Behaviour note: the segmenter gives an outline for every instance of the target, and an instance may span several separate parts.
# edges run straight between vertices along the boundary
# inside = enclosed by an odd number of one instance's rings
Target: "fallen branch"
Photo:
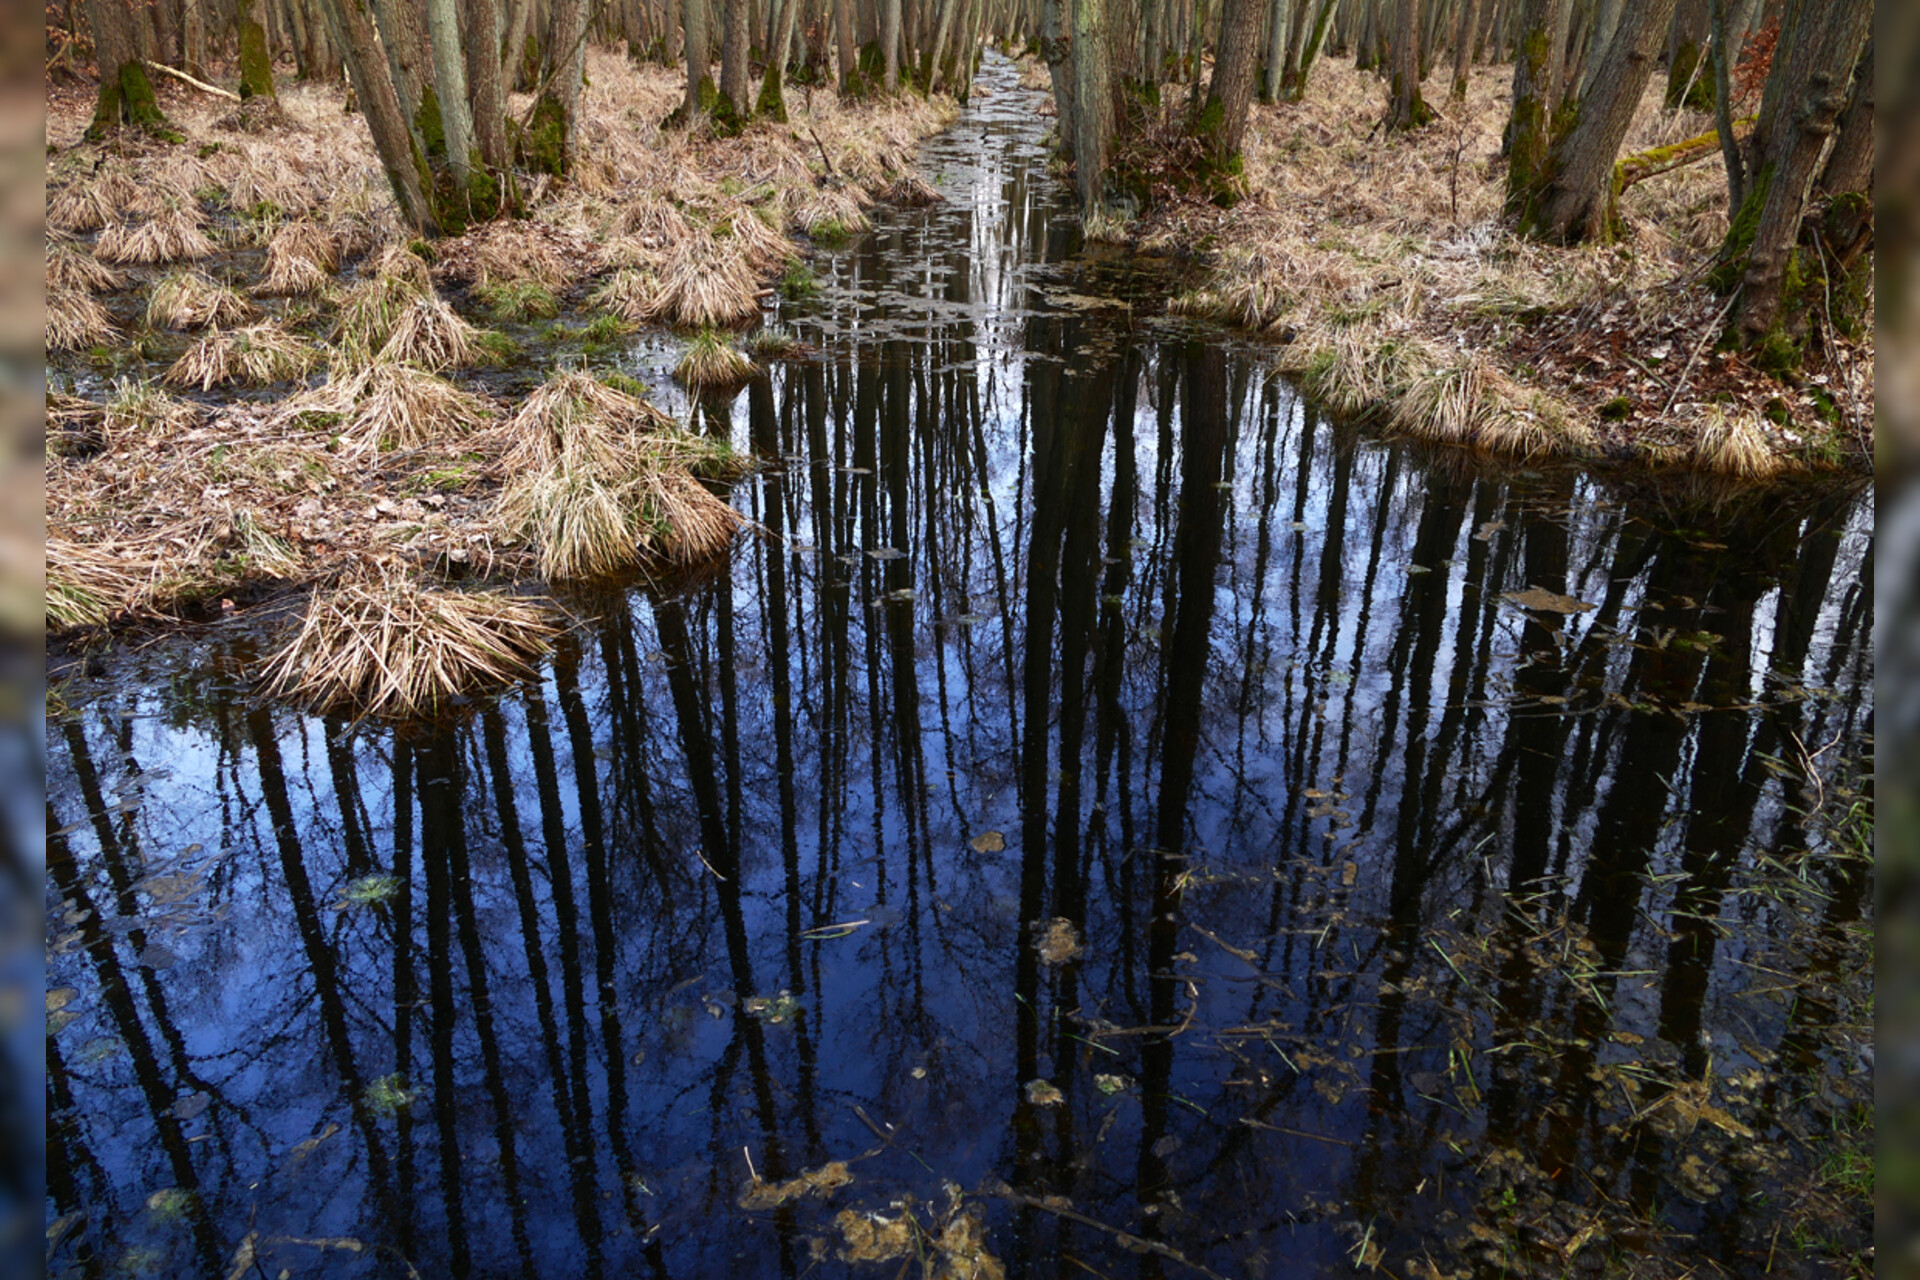
[[[1641,181],[1685,166],[1719,153],[1719,135],[1717,130],[1710,131],[1671,145],[1653,148],[1624,158],[1616,164],[1616,186],[1620,192]],[[1750,131],[1756,117],[1749,116],[1734,124],[1737,139],[1743,128]]]
[[[154,70],[176,78],[206,93],[238,102],[242,100],[238,94],[201,81],[179,70],[151,60],[145,60],[145,65]]]

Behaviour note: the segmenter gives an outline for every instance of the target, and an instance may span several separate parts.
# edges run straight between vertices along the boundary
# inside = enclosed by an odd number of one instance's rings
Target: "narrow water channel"
[[[1871,870],[1850,834],[1871,728],[1871,498],[1832,490],[1722,502],[1575,470],[1523,474],[1395,444],[1315,414],[1246,346],[1162,318],[1152,270],[1080,247],[1066,189],[1047,169],[1043,100],[990,54],[978,98],[924,156],[942,204],[877,212],[874,232],[820,260],[823,295],[783,318],[812,349],[700,417],[766,463],[732,495],[760,527],[709,575],[566,599],[578,618],[542,678],[433,732],[357,728],[253,702],[246,677],[260,641],[218,628],[120,652],[66,683],[48,731],[48,1271],[67,1275],[539,1277],[894,1275],[1220,1276],[1629,1274],[1643,1256],[1729,1274],[1839,1275],[1872,1234],[1832,1184],[1833,1135],[1871,1125]]]

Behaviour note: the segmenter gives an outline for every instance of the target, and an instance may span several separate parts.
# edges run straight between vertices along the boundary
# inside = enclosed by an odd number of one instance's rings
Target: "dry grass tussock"
[[[153,283],[148,294],[145,316],[147,324],[154,328],[185,329],[213,326],[224,328],[245,323],[259,314],[252,303],[235,291],[195,268],[180,268],[167,273]]]
[[[699,231],[677,246],[661,275],[660,285],[648,305],[645,318],[695,328],[736,325],[750,321],[759,314],[758,285],[750,260],[738,245]]]
[[[617,270],[588,296],[588,301],[591,306],[607,311],[630,323],[642,323],[656,315],[655,303],[661,288],[659,274],[650,270],[630,267]]]
[[[695,337],[674,370],[674,374],[684,385],[695,390],[715,390],[738,386],[752,377],[755,371],[752,360],[719,335],[707,329]]]
[[[482,332],[465,320],[437,295],[425,295],[414,299],[401,309],[379,354],[382,361],[409,363],[435,370],[472,366],[490,358],[481,340]]]
[[[340,257],[339,240],[331,228],[305,220],[288,223],[279,228],[268,242],[263,275],[252,291],[258,296],[295,296],[316,293],[326,287],[339,266]]]
[[[205,393],[217,385],[233,383],[262,386],[303,377],[319,363],[320,352],[313,344],[269,321],[235,330],[214,329],[185,352],[166,372],[162,379],[170,386],[196,387]]]
[[[1338,408],[1377,415],[1408,433],[1521,455],[1584,454],[1602,446],[1661,460],[1713,428],[1706,396],[1674,395],[1684,355],[1672,361],[1661,384],[1632,387],[1638,418],[1626,423],[1604,422],[1597,411],[1622,389],[1571,353],[1556,360],[1543,337],[1588,351],[1608,346],[1589,337],[1622,334],[1627,351],[1690,349],[1701,332],[1706,297],[1699,270],[1726,234],[1724,175],[1717,157],[1637,184],[1623,196],[1624,234],[1619,244],[1564,248],[1520,239],[1503,221],[1505,167],[1498,154],[1510,98],[1510,66],[1476,68],[1465,103],[1446,101],[1444,76],[1429,83],[1443,118],[1425,130],[1387,139],[1367,132],[1385,109],[1381,80],[1331,58],[1317,63],[1306,102],[1255,107],[1245,146],[1247,197],[1230,212],[1199,204],[1170,207],[1129,229],[1143,248],[1170,248],[1211,237],[1223,246],[1201,286],[1173,300],[1173,310],[1261,331],[1289,344],[1280,361]],[[1706,116],[1665,112],[1656,81],[1638,115],[1625,150],[1645,149],[1713,127]],[[1780,454],[1791,445],[1754,412],[1743,409],[1740,439]],[[1679,453],[1703,466],[1711,451],[1683,447]]]
[[[502,462],[507,479],[499,504],[499,518],[506,531],[534,548],[543,574],[551,581],[609,576],[654,562],[693,563],[726,550],[741,524],[738,512],[704,488],[691,474],[721,457],[721,446],[681,433],[662,412],[581,372],[559,373],[528,398],[505,430],[511,444]]]
[[[47,351],[85,350],[109,342],[117,332],[106,309],[88,293],[72,288],[48,287],[45,297],[44,341]]]
[[[218,246],[201,228],[201,217],[197,210],[181,208],[135,224],[117,223],[102,230],[94,250],[98,257],[111,263],[153,265],[195,260],[211,256],[218,252]]]
[[[319,710],[341,710],[362,718],[415,718],[443,711],[455,700],[537,676],[536,664],[562,626],[550,603],[496,592],[441,589],[422,585],[407,569],[383,565],[311,594],[296,634],[266,662],[261,681],[265,692]]]
[[[353,372],[335,371],[327,382],[287,402],[280,411],[281,420],[297,422],[316,414],[339,418],[333,430],[346,449],[371,451],[418,448],[470,433],[493,419],[493,406],[483,397],[462,389],[425,370],[410,365],[379,361]]]
[[[148,613],[165,609],[205,550],[206,536],[198,529],[186,536],[112,538],[93,541],[76,540],[61,530],[49,526],[45,545],[46,575],[44,594],[46,628],[51,632],[102,626],[125,615]]]
[[[91,292],[117,289],[125,282],[122,274],[100,261],[89,251],[79,246],[56,242],[47,245],[45,263],[45,286],[47,290],[66,289]]]

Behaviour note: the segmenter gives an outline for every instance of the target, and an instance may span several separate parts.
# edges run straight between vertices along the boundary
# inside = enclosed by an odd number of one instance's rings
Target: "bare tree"
[[[1407,130],[1422,126],[1432,120],[1432,113],[1423,100],[1420,87],[1421,75],[1419,0],[1394,0],[1395,18],[1390,54],[1391,66],[1391,103],[1387,118],[1388,130]]]

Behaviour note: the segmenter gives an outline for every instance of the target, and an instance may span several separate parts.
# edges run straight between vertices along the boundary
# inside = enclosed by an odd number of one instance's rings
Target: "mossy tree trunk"
[[[1073,84],[1074,103],[1073,140],[1077,192],[1082,208],[1089,211],[1101,208],[1115,129],[1115,105],[1112,90],[1112,69],[1107,37],[1106,0],[1072,0]]]
[[[365,0],[321,0],[356,96],[396,200],[401,218],[420,234],[437,234],[438,226],[425,195],[431,178],[393,83],[390,67]]]
[[[1542,184],[1552,143],[1553,123],[1558,102],[1560,65],[1570,19],[1571,0],[1524,0],[1516,48],[1511,110],[1505,139],[1508,158],[1507,207],[1510,214],[1523,214]]]
[[[237,0],[238,58],[240,74],[239,95],[243,101],[257,97],[271,101],[276,98],[267,35],[259,16],[259,0]]]
[[[498,49],[501,15],[498,0],[469,0],[468,31],[464,49],[476,146],[483,162],[497,173],[505,171],[510,161],[505,129],[505,99],[501,80],[502,70]]]
[[[1464,101],[1469,89],[1474,37],[1480,0],[1459,0],[1458,20],[1456,25],[1453,52],[1453,74],[1450,89],[1450,97],[1456,101]]]
[[[1518,220],[1522,232],[1561,243],[1612,239],[1617,221],[1615,167],[1619,151],[1656,64],[1659,47],[1675,0],[1643,0],[1622,17],[1604,54],[1590,95],[1578,102],[1571,127],[1553,143],[1543,181],[1524,202]]]
[[[1431,121],[1433,115],[1421,95],[1420,0],[1394,0],[1394,26],[1390,51],[1391,73],[1391,100],[1386,123],[1389,131],[1403,131],[1420,127]]]
[[[1072,155],[1076,135],[1074,125],[1075,111],[1073,41],[1070,27],[1072,14],[1067,7],[1073,0],[1041,0],[1041,57],[1049,67],[1056,109],[1058,137],[1067,154]]]
[[[1709,0],[1680,0],[1671,12],[1671,31],[1665,104],[1670,110],[1684,105],[1697,109],[1708,109],[1712,81],[1701,61],[1710,29]]]
[[[1873,0],[1795,0],[1784,7],[1778,48],[1749,148],[1751,176],[1745,198],[1729,229],[1716,282],[1739,290],[1735,316],[1736,333],[1744,346],[1761,348],[1768,367],[1791,365],[1815,311],[1826,305],[1834,282],[1826,237],[1820,227],[1808,227],[1812,190],[1820,162],[1841,118],[1855,98],[1853,80],[1873,22]]]
[[[1197,130],[1212,148],[1218,164],[1236,166],[1253,97],[1258,66],[1258,48],[1263,4],[1258,0],[1225,0],[1216,50],[1216,62]]]
[[[780,12],[779,29],[768,55],[761,93],[756,106],[757,113],[778,123],[786,123],[788,118],[784,105],[783,86],[786,65],[791,48],[796,15],[804,0],[784,0]]]
[[[454,0],[426,0],[427,26],[430,40],[432,77],[440,110],[447,164],[453,181],[447,203],[464,216],[470,216],[469,193],[476,151],[474,137],[475,130],[466,77],[466,64],[460,41],[459,19]]]
[[[553,0],[547,37],[547,87],[543,95],[544,105],[549,106],[548,118],[557,120],[560,133],[560,167],[563,172],[571,171],[576,159],[578,103],[584,79],[588,12],[585,0]]]
[[[94,117],[87,132],[88,139],[102,138],[125,123],[140,128],[158,137],[179,138],[158,105],[145,69],[137,54],[131,13],[126,0],[87,0],[86,11],[95,38],[95,58],[99,73],[99,88]]]

